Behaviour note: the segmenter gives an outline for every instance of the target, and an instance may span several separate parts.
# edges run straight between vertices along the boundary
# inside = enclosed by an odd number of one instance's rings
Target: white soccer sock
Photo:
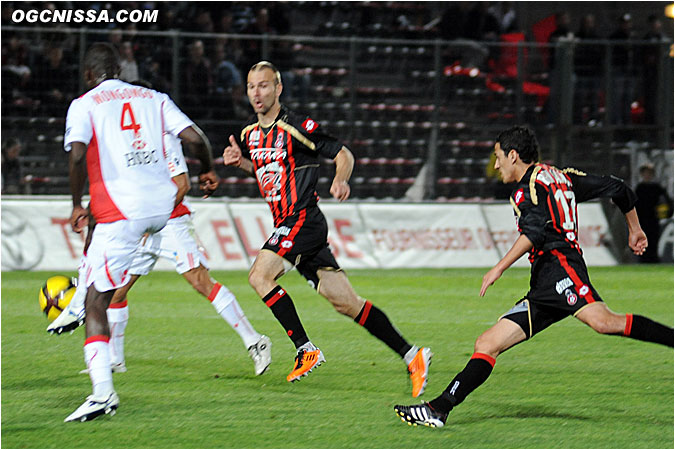
[[[261,336],[253,327],[243,312],[234,295],[229,289],[216,282],[208,298],[216,310],[225,320],[239,335],[247,348],[257,343]]]
[[[116,304],[112,304],[107,310],[107,314],[110,330],[110,359],[112,364],[125,363],[124,348],[124,336],[129,316],[129,309],[127,305],[127,300],[125,299],[122,303]]]
[[[85,340],[84,351],[84,357],[89,373],[93,388],[93,396],[97,398],[106,398],[114,391],[110,361],[108,336],[102,335],[90,336]]]

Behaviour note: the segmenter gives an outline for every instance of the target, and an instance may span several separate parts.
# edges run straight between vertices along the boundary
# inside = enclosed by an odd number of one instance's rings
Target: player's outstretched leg
[[[354,290],[344,272],[332,270],[318,270],[318,276],[320,280],[319,287],[319,293],[330,301],[338,312],[348,316],[402,357],[405,361],[412,384],[412,396],[417,397],[423,393],[427,383],[429,368],[433,354],[429,348],[410,345],[393,325],[385,313],[370,302],[359,297]]]
[[[412,425],[423,425],[431,427],[441,427],[446,423],[449,412],[466,398],[472,392],[487,380],[493,370],[496,356],[527,338],[519,325],[509,319],[501,319],[477,339],[474,348],[474,353],[463,370],[459,372],[442,393],[432,401],[418,405],[397,405],[393,408],[402,421]]]
[[[634,339],[663,345],[673,348],[674,332],[673,328],[659,323],[640,315],[628,314],[617,314],[610,310],[605,303],[597,302],[586,307],[575,316],[599,333],[604,334],[620,335]]]

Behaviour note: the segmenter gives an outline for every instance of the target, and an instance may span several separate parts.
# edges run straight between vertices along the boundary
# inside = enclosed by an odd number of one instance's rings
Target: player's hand
[[[347,200],[350,194],[350,188],[349,184],[345,181],[340,181],[334,180],[331,186],[330,190],[330,194],[336,199],[341,202]]]
[[[212,170],[208,172],[199,175],[199,185],[200,189],[204,194],[203,198],[207,198],[215,192],[219,185],[219,176]]]
[[[484,296],[489,286],[490,286],[501,277],[503,271],[497,267],[494,267],[483,276],[482,285],[480,291],[480,297]]]
[[[642,255],[648,246],[648,241],[646,236],[644,232],[640,229],[629,233],[628,242],[629,246],[635,255]]]
[[[87,210],[81,206],[74,206],[70,218],[70,222],[72,230],[77,233],[81,233],[88,226],[89,218],[89,214]]]
[[[223,164],[226,166],[233,166],[237,167],[241,166],[242,162],[242,153],[240,148],[236,142],[234,136],[230,135],[229,139],[230,145],[225,148],[223,154]]]

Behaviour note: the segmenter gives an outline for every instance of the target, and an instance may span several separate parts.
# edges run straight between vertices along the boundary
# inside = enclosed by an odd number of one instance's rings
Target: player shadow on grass
[[[484,421],[488,419],[495,419],[514,418],[518,419],[535,418],[550,418],[576,420],[584,421],[593,419],[592,415],[569,414],[549,407],[538,405],[499,403],[489,403],[492,413],[486,414],[479,414],[457,420],[449,420],[448,424],[466,424]]]

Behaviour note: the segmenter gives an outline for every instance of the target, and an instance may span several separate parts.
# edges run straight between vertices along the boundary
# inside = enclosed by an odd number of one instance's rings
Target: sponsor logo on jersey
[[[579,290],[579,294],[582,296],[583,296],[587,295],[590,289],[589,288],[587,285],[583,285]]]
[[[571,306],[575,305],[577,302],[578,298],[576,294],[570,289],[566,289],[565,294],[567,299],[567,303]]]
[[[519,206],[522,202],[524,198],[524,192],[522,188],[517,190],[514,196],[514,200],[517,206]]]
[[[289,249],[293,247],[294,244],[293,241],[286,239],[282,241],[281,242],[281,247],[285,249]]]
[[[318,124],[312,119],[311,118],[307,118],[302,124],[302,126],[307,132],[311,134],[312,133],[318,128]]]
[[[270,159],[273,160],[277,160],[286,158],[287,154],[285,150],[274,148],[262,148],[258,149],[254,149],[250,150],[250,155],[252,160],[257,160],[262,161]]]
[[[566,277],[556,283],[556,291],[558,294],[562,294],[564,290],[572,286],[573,284],[572,280],[568,277]]]

